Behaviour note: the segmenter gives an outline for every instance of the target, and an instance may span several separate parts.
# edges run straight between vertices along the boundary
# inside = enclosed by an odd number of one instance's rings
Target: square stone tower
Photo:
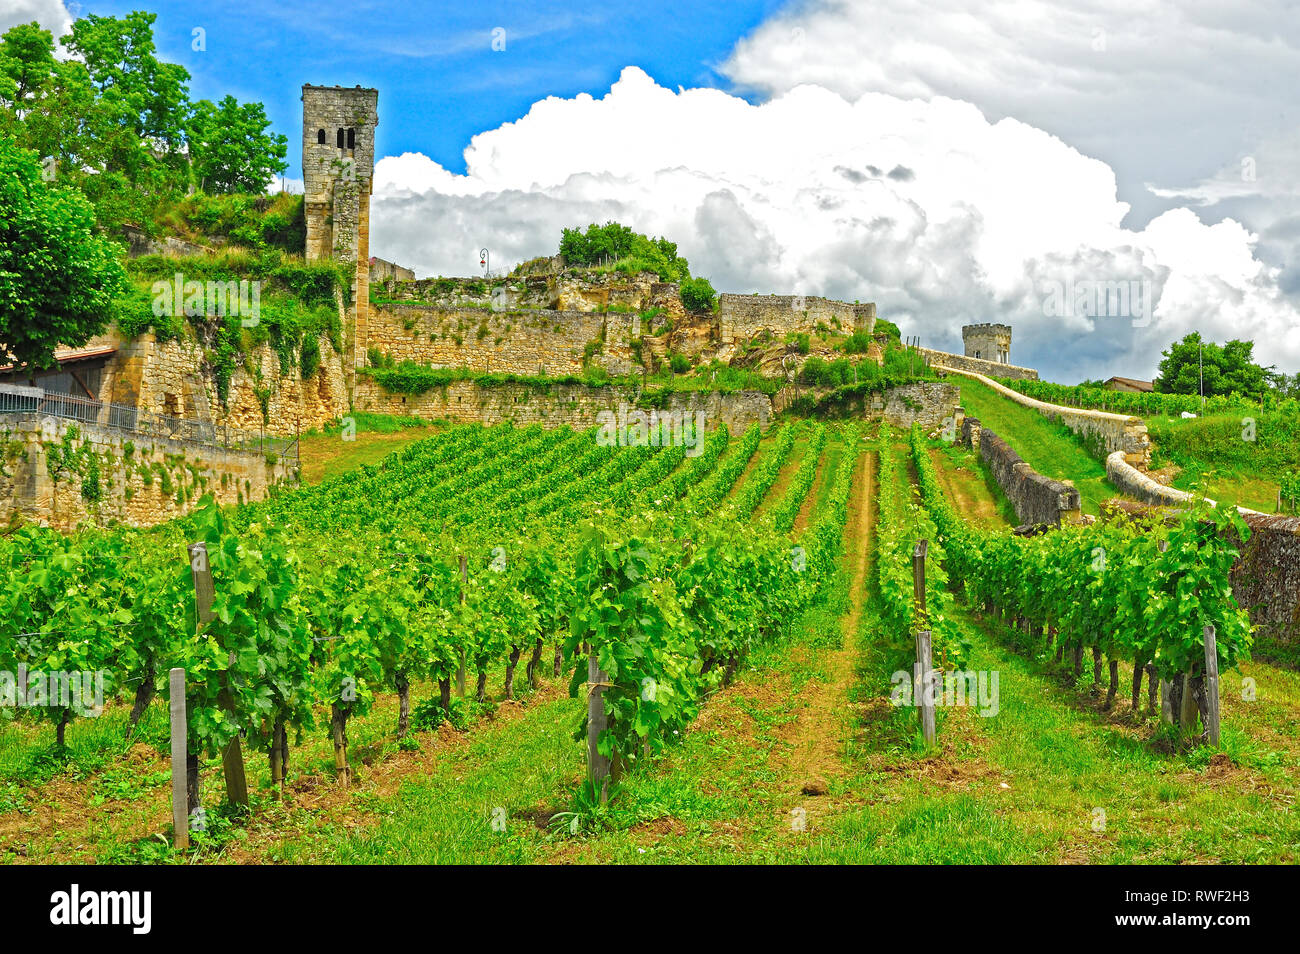
[[[968,325],[962,327],[965,356],[1010,365],[1009,355],[1012,330],[1010,326],[1002,324],[984,323],[986,324]]]
[[[355,367],[364,366],[368,319],[369,251],[368,241],[370,202],[374,162],[374,135],[377,122],[377,89],[316,86],[302,86],[304,202],[306,226],[305,256],[308,261],[333,258],[353,267],[352,295],[354,318],[350,344]]]

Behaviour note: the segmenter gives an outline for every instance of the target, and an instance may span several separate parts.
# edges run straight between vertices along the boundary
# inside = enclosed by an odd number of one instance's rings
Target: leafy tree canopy
[[[54,350],[59,344],[78,345],[104,330],[111,315],[111,302],[128,288],[118,246],[94,235],[94,213],[86,199],[74,189],[47,184],[36,156],[0,139],[0,364],[19,363],[40,370],[54,365]]]
[[[593,266],[603,265],[627,272],[646,270],[657,273],[664,281],[683,281],[690,277],[689,263],[677,254],[677,244],[664,238],[651,238],[619,223],[611,221],[602,226],[591,224],[584,231],[574,228],[563,229],[559,250],[567,264]]]
[[[217,191],[262,192],[285,167],[286,138],[266,132],[269,124],[261,103],[240,105],[230,96],[217,105],[189,100],[187,69],[158,59],[153,34],[154,14],[138,11],[119,18],[89,15],[77,20],[63,42],[73,58],[58,60],[52,35],[34,23],[15,26],[0,36],[0,134],[42,157],[60,182],[77,187],[92,201],[100,227],[113,232],[127,221],[150,229],[159,209],[183,196],[194,183]]]
[[[189,126],[190,153],[195,179],[204,191],[215,193],[245,192],[254,193],[263,192],[275,176],[286,168],[287,141],[284,136],[267,132],[270,122],[261,103],[240,104],[234,97],[227,95],[215,106],[207,100],[196,102]]]
[[[1253,342],[1232,339],[1222,346],[1216,343],[1204,341],[1198,332],[1191,332],[1164,352],[1154,387],[1157,392],[1182,394],[1227,395],[1234,393],[1257,399],[1263,392],[1270,370],[1253,362]]]

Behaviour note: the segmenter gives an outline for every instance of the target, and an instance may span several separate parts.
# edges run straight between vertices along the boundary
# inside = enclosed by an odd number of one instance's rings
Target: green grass
[[[303,478],[306,483],[317,483],[326,478],[354,470],[365,464],[375,464],[389,454],[412,443],[433,436],[444,422],[429,422],[420,418],[361,413],[354,413],[348,416],[355,424],[355,429],[347,432],[338,421],[328,425],[321,431],[313,431],[300,438],[300,454]]]
[[[976,418],[1002,438],[1036,471],[1057,480],[1070,480],[1079,491],[1084,513],[1097,515],[1102,501],[1121,495],[1106,479],[1104,464],[1090,455],[1079,439],[1062,424],[1048,419],[1037,411],[1009,400],[981,382],[966,378],[958,378],[962,404],[968,417]]]
[[[960,509],[965,519],[982,528],[992,530],[1018,526],[1020,522],[1010,501],[998,485],[992,473],[976,451],[957,442],[931,441],[929,446],[937,451],[937,471],[948,495],[954,506]]]
[[[1244,411],[1239,413],[1221,413],[1193,419],[1154,417],[1146,421],[1157,450],[1154,466],[1176,465],[1180,470],[1174,480],[1174,485],[1187,490],[1200,491],[1215,499],[1270,513],[1275,510],[1280,479],[1287,470],[1300,470],[1300,436],[1293,421],[1273,412]]]

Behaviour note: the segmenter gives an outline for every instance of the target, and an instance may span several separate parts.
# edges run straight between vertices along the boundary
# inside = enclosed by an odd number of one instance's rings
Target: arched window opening
[[[347,149],[355,149],[355,129],[350,127],[347,131]]]
[[[344,148],[345,142],[345,136],[344,131],[341,127],[337,132],[336,143],[337,141],[337,148]]]
[[[322,145],[326,144],[326,133],[323,128],[318,130],[317,143]]]

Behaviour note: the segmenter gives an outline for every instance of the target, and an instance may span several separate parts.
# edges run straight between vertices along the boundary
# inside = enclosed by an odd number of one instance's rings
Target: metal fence
[[[47,392],[42,389],[0,384],[0,414],[14,414],[32,418],[38,424],[44,418],[68,420],[118,429],[141,437],[175,440],[216,448],[244,451],[299,461],[298,439],[269,436],[262,432],[244,430],[201,420],[181,418],[147,412],[135,407],[108,403],[72,396]]]

